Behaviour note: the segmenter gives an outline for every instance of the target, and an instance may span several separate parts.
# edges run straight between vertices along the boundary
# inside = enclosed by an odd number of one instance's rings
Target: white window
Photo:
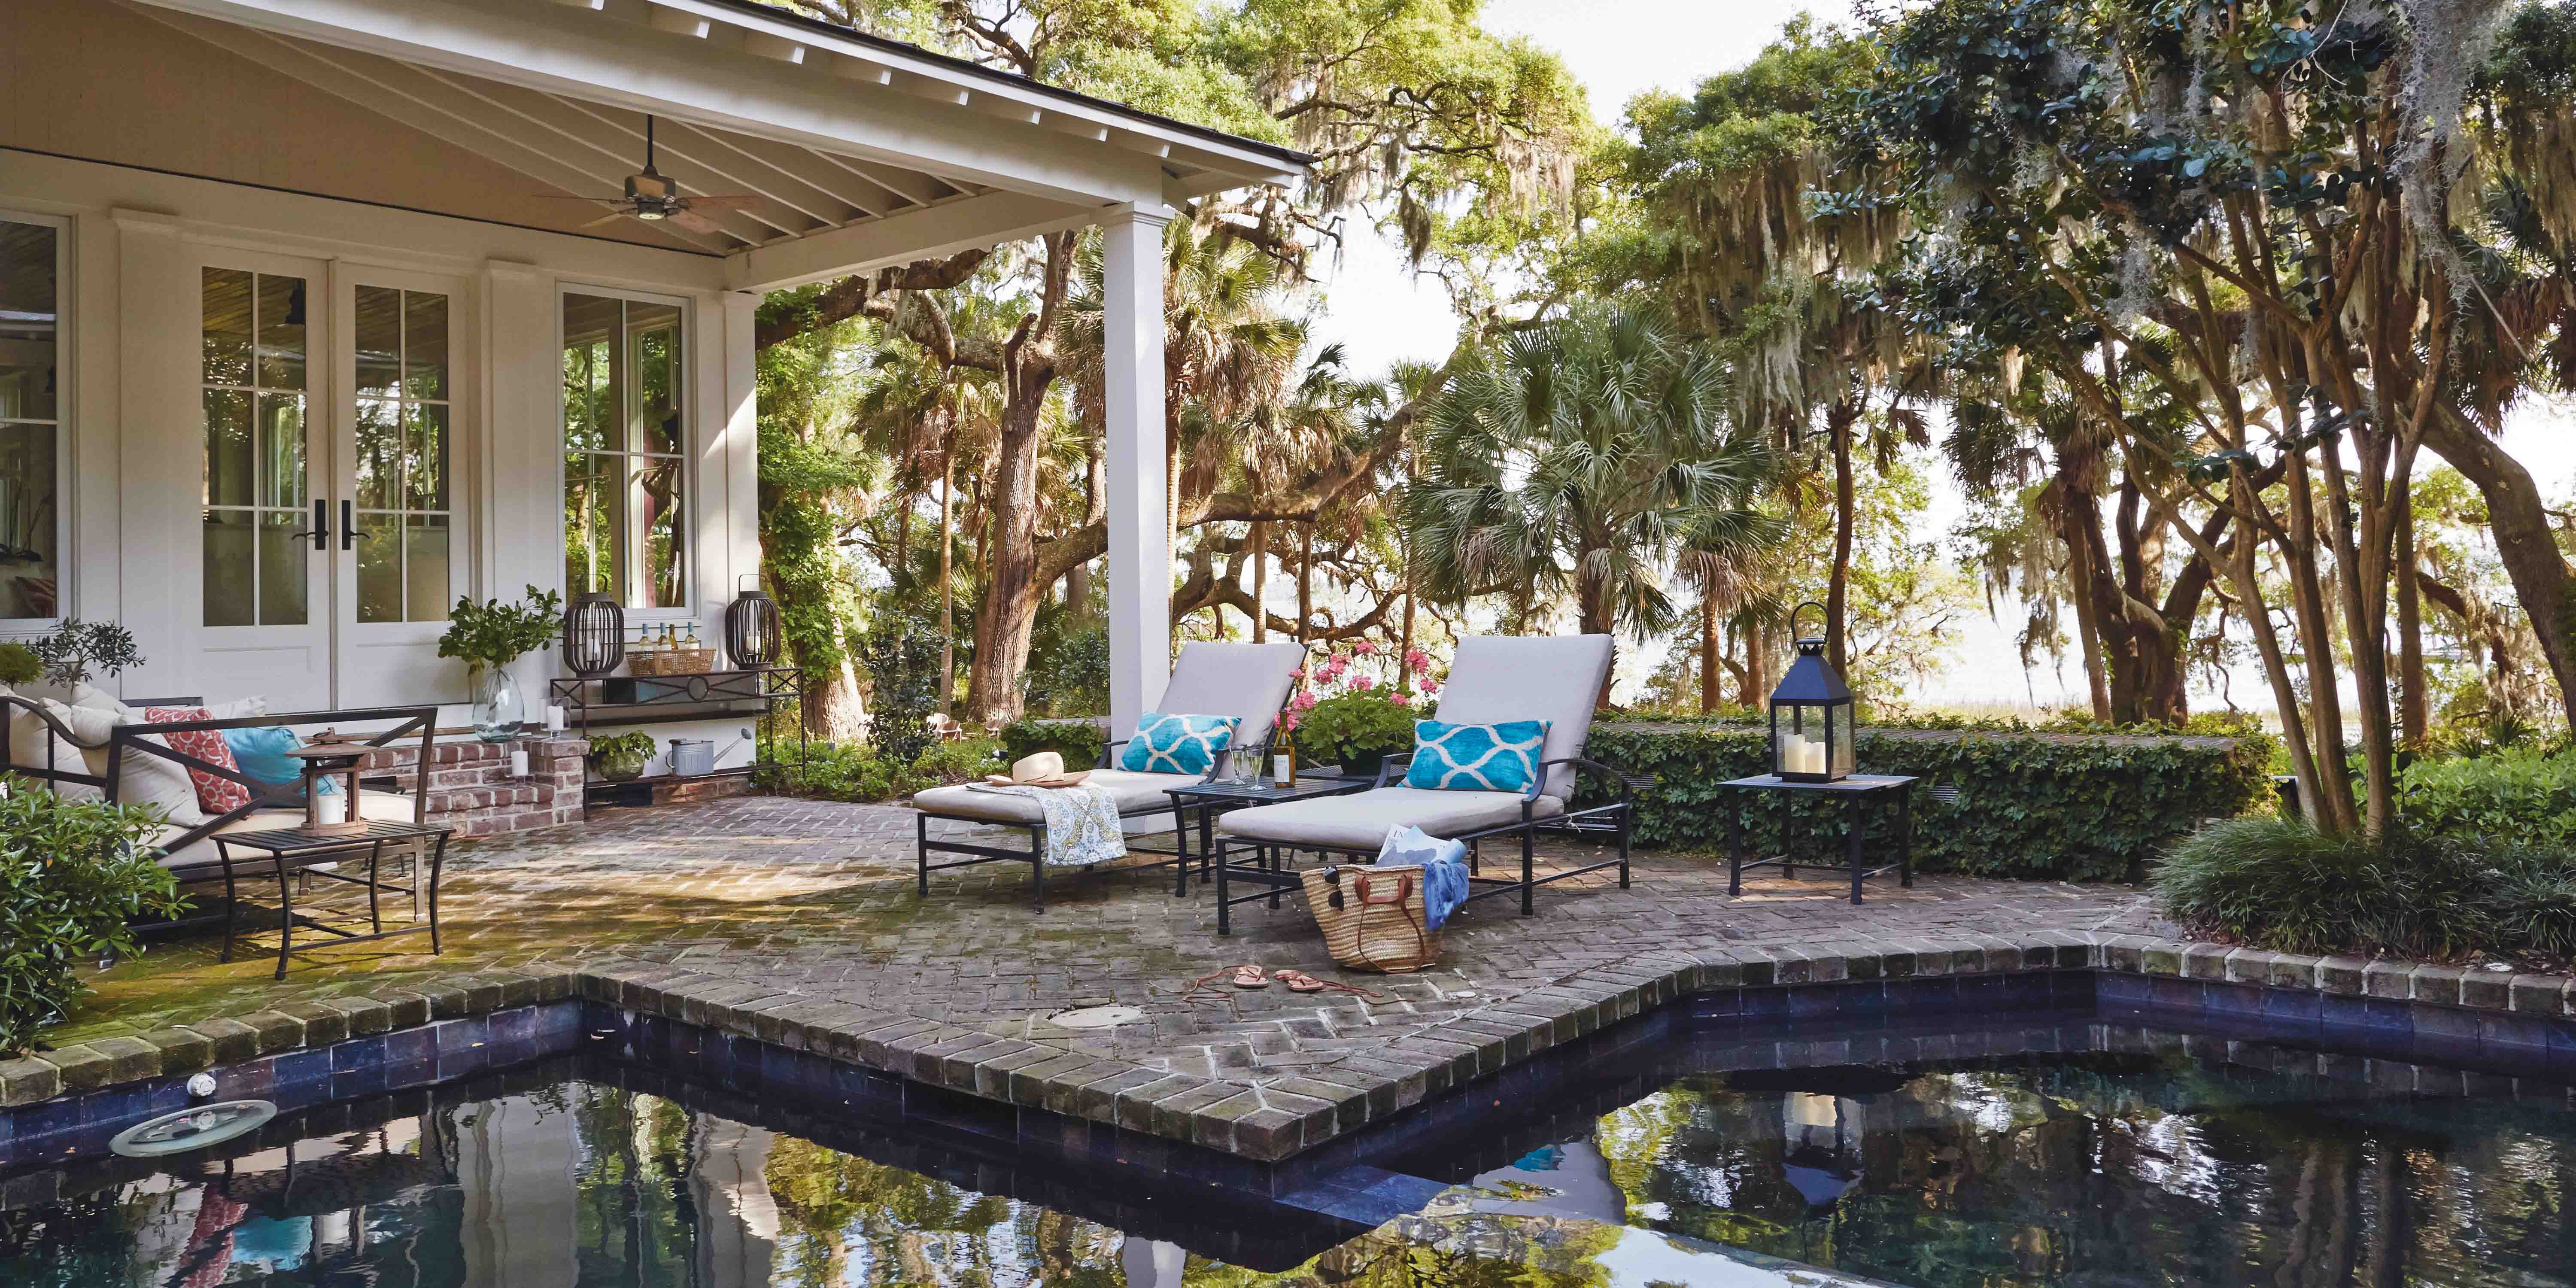
[[[64,290],[65,230],[60,224],[0,214],[0,619],[41,620],[60,616],[64,436],[63,342],[67,334]]]
[[[674,304],[569,292],[562,300],[565,583],[569,594],[600,591],[617,597],[629,610],[680,609],[687,605],[686,445],[687,441],[683,312]]]

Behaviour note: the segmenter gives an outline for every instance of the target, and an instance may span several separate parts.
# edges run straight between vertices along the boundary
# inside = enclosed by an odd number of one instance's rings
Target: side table
[[[439,953],[438,890],[445,846],[454,829],[370,820],[362,832],[322,834],[292,829],[214,835],[225,881],[227,906],[222,961],[230,962],[238,918],[237,882],[241,878],[275,875],[283,917],[275,978],[283,979],[297,925],[334,936],[342,943],[366,942],[422,933],[429,934],[433,956]],[[365,887],[368,891],[370,932],[360,933],[294,910],[292,876],[301,873]],[[426,877],[415,863],[410,886],[384,881],[379,870],[387,846],[411,841],[429,841]],[[427,921],[385,930],[379,900],[385,892],[415,896],[415,907],[425,888]],[[315,864],[344,860],[363,852],[367,859],[364,877],[314,868]],[[246,858],[236,858],[234,847],[253,852]]]
[[[1350,778],[1301,778],[1285,789],[1263,782],[1243,784],[1220,780],[1169,790],[1175,809],[1177,848],[1176,896],[1186,895],[1192,813],[1200,836],[1201,878],[1205,885],[1211,868],[1218,888],[1219,935],[1230,934],[1230,907],[1267,897],[1275,908],[1281,891],[1299,885],[1293,876],[1281,879],[1275,847],[1262,846],[1262,864],[1257,867],[1229,864],[1227,847],[1219,843],[1213,832],[1215,818],[1229,810],[1347,794],[1368,789],[1374,780]],[[1265,886],[1267,894],[1229,896],[1228,876]]]
[[[1790,781],[1773,774],[1748,777],[1718,784],[1745,794],[1757,792],[1816,793],[1845,799],[1847,830],[1844,864],[1808,863],[1804,865],[1849,873],[1851,903],[1862,904],[1864,881],[1893,869],[1899,874],[1901,887],[1911,887],[1911,830],[1910,791],[1916,776],[1856,775],[1829,782]],[[1794,815],[1784,814],[1781,854],[1748,863],[1745,856],[1743,816],[1744,797],[1740,794],[1728,812],[1730,863],[1729,895],[1740,895],[1745,870],[1776,864],[1784,875],[1794,879],[1798,865]],[[1863,804],[1876,802],[1883,810],[1892,805],[1898,852],[1896,863],[1865,869],[1862,858]]]

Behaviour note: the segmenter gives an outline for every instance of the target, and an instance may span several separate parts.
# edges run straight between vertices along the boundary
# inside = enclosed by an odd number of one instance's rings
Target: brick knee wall
[[[510,744],[489,744],[467,737],[438,740],[430,749],[426,788],[426,817],[429,826],[453,828],[459,836],[480,836],[577,821],[583,816],[583,759],[588,747],[582,740],[568,736]],[[420,776],[418,745],[412,744],[380,750],[370,762],[368,773],[393,776],[403,791],[412,791]],[[514,745],[529,752],[529,774],[524,780],[511,777],[508,757]]]

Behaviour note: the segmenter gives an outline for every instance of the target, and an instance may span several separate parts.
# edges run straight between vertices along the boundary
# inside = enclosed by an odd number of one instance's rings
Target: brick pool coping
[[[1660,950],[1576,971],[1320,1069],[1273,1077],[1208,1079],[996,1034],[973,1025],[840,1002],[683,967],[612,959],[560,968],[507,968],[410,985],[369,997],[340,997],[98,1040],[0,1064],[0,1108],[13,1109],[510,1009],[575,998],[688,1024],[1010,1105],[1115,1126],[1262,1162],[1279,1162],[1655,1007],[1695,994],[1807,984],[1889,985],[1888,1006],[1901,1006],[1912,981],[2062,969],[2306,992],[2475,1018],[2545,1022],[2576,1038],[2576,978],[2335,956],[2308,956],[2136,936],[2048,930],[2024,936],[1928,940],[1908,951],[1850,950],[1832,943],[1709,951]],[[2480,1025],[2434,1022],[2419,1026],[2427,1036],[2479,1033]],[[2508,1045],[2550,1047],[2538,1031],[2496,1038]]]

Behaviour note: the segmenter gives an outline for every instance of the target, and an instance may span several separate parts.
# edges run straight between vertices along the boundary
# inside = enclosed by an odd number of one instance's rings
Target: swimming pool
[[[1347,1186],[1406,1196],[1385,1212],[1298,1195],[1258,1199],[1186,1181],[1144,1186],[915,1125],[898,1134],[595,1055],[559,1057],[469,1081],[292,1111],[254,1137],[178,1162],[94,1161],[0,1179],[0,1285],[371,1283],[383,1285],[1118,1284],[1605,1285],[1890,1282],[1928,1287],[2044,1285],[2560,1284],[2576,1281],[2576,1109],[2563,1082],[2315,1048],[2188,1035],[2084,1014],[1855,1044],[1838,1026],[1698,1025],[1595,1055],[1529,1102],[1491,1102],[1378,1152]]]

